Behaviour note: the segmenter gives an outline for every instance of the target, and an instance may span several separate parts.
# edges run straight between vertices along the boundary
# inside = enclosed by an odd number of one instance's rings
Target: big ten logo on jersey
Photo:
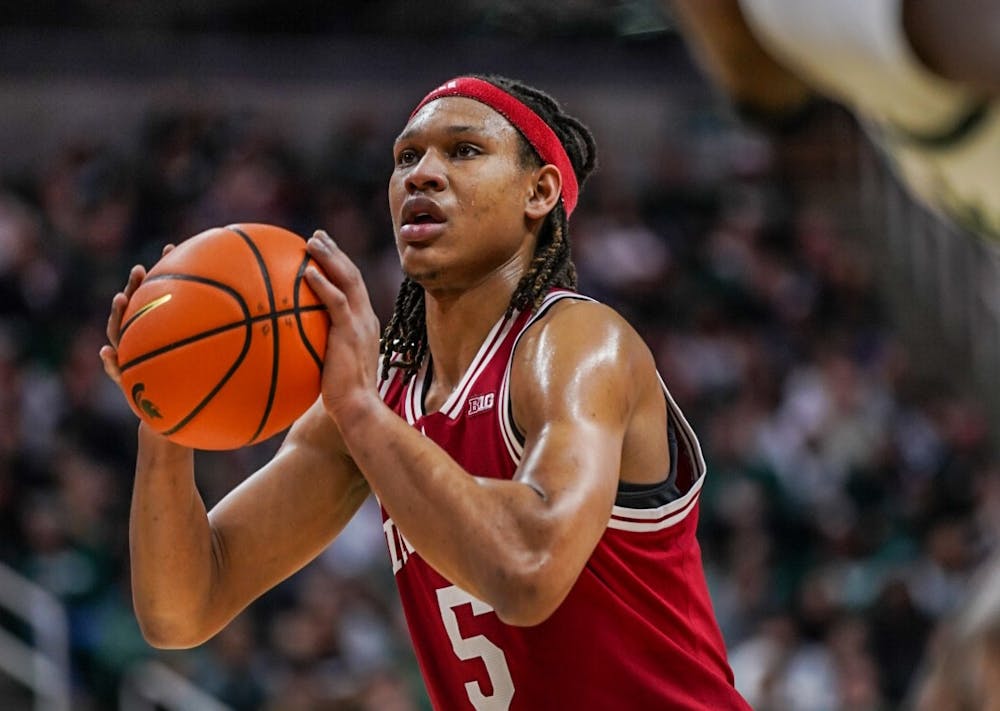
[[[469,398],[467,414],[469,416],[485,412],[493,408],[495,401],[495,393],[491,392]]]
[[[411,555],[415,550],[395,525],[392,519],[387,517],[383,524],[383,528],[392,562],[394,576],[405,565]]]

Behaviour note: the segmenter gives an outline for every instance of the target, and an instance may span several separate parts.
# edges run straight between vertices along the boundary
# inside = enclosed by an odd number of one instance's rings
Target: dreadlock
[[[552,287],[575,288],[577,283],[576,269],[572,260],[567,216],[561,199],[546,217],[541,229],[532,263],[515,288],[506,312],[508,318],[515,310],[535,309]],[[380,379],[387,380],[390,367],[399,367],[407,380],[414,376],[427,352],[424,294],[423,287],[405,276],[396,299],[393,314],[383,333],[380,343],[380,353],[385,356]],[[580,187],[596,166],[596,144],[590,131],[581,121],[565,113],[556,100],[546,93],[515,80],[499,76],[490,75],[476,77],[496,85],[532,109],[555,133],[567,153]],[[542,166],[541,158],[525,138],[521,136],[520,162],[525,169]]]

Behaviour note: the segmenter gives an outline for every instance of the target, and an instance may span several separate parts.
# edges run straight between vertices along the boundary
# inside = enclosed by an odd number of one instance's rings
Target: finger
[[[129,300],[125,293],[119,292],[113,297],[112,306],[107,325],[106,334],[108,339],[112,346],[116,348],[119,341],[122,319]]]
[[[105,372],[111,380],[120,386],[121,384],[121,374],[117,359],[117,351],[107,344],[100,349],[99,354]]]
[[[344,252],[338,248],[333,240],[324,230],[317,230],[308,243],[309,254],[320,264],[329,277],[346,295],[349,302],[353,306],[370,308],[370,299],[360,271]]]
[[[327,309],[329,313],[334,326],[343,324],[350,316],[350,305],[345,293],[314,265],[310,265],[305,271],[305,277],[310,286]]]
[[[130,271],[124,294],[128,300],[138,288],[146,275],[146,269],[141,265],[134,265]]]
[[[176,248],[176,245],[170,243],[164,246],[161,254],[161,258],[165,256]]]

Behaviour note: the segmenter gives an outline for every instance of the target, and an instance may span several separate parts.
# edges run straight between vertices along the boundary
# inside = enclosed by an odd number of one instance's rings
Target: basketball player
[[[956,223],[1000,246],[1000,4],[992,0],[671,0],[686,39],[706,71],[748,117],[774,125],[789,125],[804,113],[817,93],[841,102],[853,110],[901,178],[919,199]]]
[[[309,562],[334,538],[372,491],[381,503],[389,554],[426,686],[436,709],[748,709],[736,692],[706,588],[695,531],[705,466],[697,439],[656,372],[651,352],[616,312],[576,293],[567,229],[582,183],[595,165],[595,147],[589,131],[546,95],[508,79],[460,77],[434,90],[421,101],[396,141],[388,199],[405,280],[382,340],[362,276],[329,236],[318,231],[307,245],[319,268],[308,272],[309,282],[329,310],[332,326],[323,374],[322,397],[292,428],[276,456],[207,513],[194,485],[192,452],[141,426],[130,539],[135,609],[146,638],[159,647],[191,647],[211,637],[256,597]],[[145,273],[137,267],[124,294],[115,296],[107,335],[114,344],[124,307]],[[110,377],[118,378],[114,347],[106,345],[101,354]]]

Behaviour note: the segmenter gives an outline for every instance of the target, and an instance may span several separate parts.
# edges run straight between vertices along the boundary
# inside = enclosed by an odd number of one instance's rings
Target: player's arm
[[[506,563],[521,576],[518,587],[505,587],[503,579],[497,581],[501,593],[511,595],[511,609],[525,613],[528,622],[537,622],[551,614],[567,595],[607,527],[623,467],[624,441],[631,420],[651,392],[661,410],[665,409],[652,355],[636,333],[621,317],[606,306],[589,302],[563,302],[521,339],[512,369],[511,392],[514,420],[525,436],[524,453],[513,483],[526,485],[537,494],[518,515],[519,547]],[[665,452],[661,471],[650,472],[654,476],[665,475],[670,465]]]
[[[472,477],[442,449],[383,405],[371,384],[372,374],[352,371],[371,360],[350,352],[364,353],[374,339],[367,325],[367,298],[357,271],[339,250],[312,242],[309,249],[342,290],[314,274],[309,282],[330,310],[333,332],[328,348],[341,349],[336,362],[343,367],[324,373],[328,412],[336,420],[353,458],[401,532],[427,562],[455,584],[492,606],[504,622],[521,625],[537,624],[550,615],[568,593],[606,527],[615,496],[626,428],[635,406],[637,389],[656,387],[652,358],[631,329],[607,308],[593,304],[557,305],[541,324],[534,326],[516,352],[511,391],[518,421],[527,438],[523,459],[514,481]]]
[[[157,647],[190,647],[207,640],[256,597],[309,562],[344,527],[368,494],[367,484],[345,454],[344,446],[323,408],[317,404],[296,422],[273,460],[237,487],[208,514],[195,484],[193,450],[174,444],[141,424],[139,431],[139,448],[130,517],[130,544],[133,599],[137,617],[146,638]],[[126,290],[115,296],[108,325],[109,344],[100,351],[108,376],[118,383],[120,379],[115,348],[123,312],[146,273],[140,265],[132,270]]]
[[[993,95],[1000,95],[1000,5],[994,0],[906,0],[903,4],[903,22],[908,40],[916,53],[928,68],[944,78],[963,83]]]
[[[741,12],[738,0],[668,0],[667,6],[677,21],[684,38],[703,70],[743,112],[758,120],[764,120],[774,124],[790,123],[810,107],[813,95],[806,83],[772,57],[756,39]]]
[[[192,451],[174,444],[142,425],[130,519],[130,546],[134,608],[145,637],[156,647],[192,647],[209,639],[254,599],[310,562],[344,527],[368,495],[368,486],[342,449],[338,449],[336,428],[320,406],[314,406],[294,424],[278,452],[268,464],[245,480],[208,513],[195,485]]]
[[[427,562],[455,584],[491,605],[506,623],[534,625],[547,618],[565,598],[605,530],[616,493],[625,430],[634,407],[635,374],[640,371],[624,324],[610,317],[610,310],[594,304],[565,304],[529,332],[518,347],[512,372],[511,395],[517,421],[526,438],[522,462],[512,481],[472,477],[440,448],[385,408],[365,406],[344,417],[345,440],[396,526]]]

